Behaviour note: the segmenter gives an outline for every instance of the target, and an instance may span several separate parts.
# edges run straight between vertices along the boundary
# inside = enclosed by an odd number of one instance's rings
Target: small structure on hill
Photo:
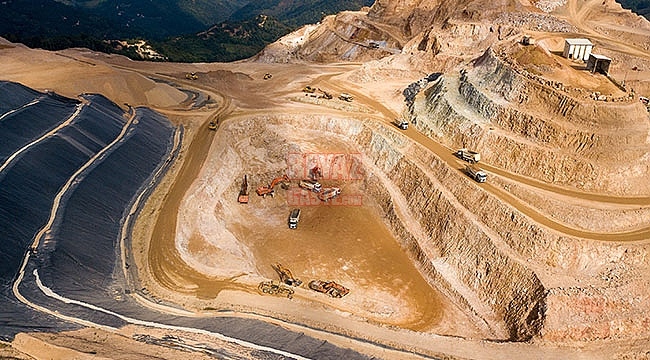
[[[611,63],[611,59],[603,55],[595,54],[590,54],[587,63],[586,68],[593,73],[598,72],[608,76],[608,71]]]
[[[580,60],[587,61],[594,45],[590,40],[583,38],[578,38],[574,39],[565,39],[565,44],[563,54],[564,57],[568,59],[575,59]]]

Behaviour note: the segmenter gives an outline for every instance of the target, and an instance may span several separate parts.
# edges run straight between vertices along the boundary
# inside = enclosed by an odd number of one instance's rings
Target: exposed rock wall
[[[650,156],[650,147],[646,141],[650,132],[646,114],[637,103],[606,103],[590,101],[579,101],[553,88],[530,81],[488,52],[477,63],[477,68],[461,72],[460,76],[450,74],[434,83],[416,98],[411,109],[413,121],[421,132],[452,148],[465,146],[480,150],[487,162],[510,171],[537,178],[547,182],[564,184],[591,190],[630,194],[648,194],[650,186],[646,180],[650,170],[647,160]]]

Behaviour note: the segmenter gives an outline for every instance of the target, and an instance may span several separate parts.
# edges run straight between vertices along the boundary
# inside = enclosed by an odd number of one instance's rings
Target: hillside
[[[0,295],[9,305],[0,318],[0,335],[8,340],[0,355],[27,358],[187,358],[432,359],[647,359],[650,349],[650,150],[650,22],[611,0],[382,0],[358,10],[342,11],[288,33],[249,59],[227,63],[146,62],[84,49],[43,51],[0,40],[0,128],[0,198],[0,226],[9,229],[11,245],[0,252],[4,283]],[[218,40],[223,32],[244,44],[261,27],[284,29],[279,18],[259,13],[252,21],[221,23],[197,34],[204,41]],[[601,67],[563,54],[569,39],[588,39]]]

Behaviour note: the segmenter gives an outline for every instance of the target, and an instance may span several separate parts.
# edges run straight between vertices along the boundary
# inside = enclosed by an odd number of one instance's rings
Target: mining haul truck
[[[481,169],[472,165],[467,165],[466,167],[466,171],[468,175],[476,181],[480,183],[481,183],[485,182],[487,178],[487,174]]]
[[[328,201],[334,198],[340,194],[341,193],[341,189],[336,187],[331,187],[333,188],[328,188],[318,194],[318,198],[322,201]]]
[[[321,191],[322,186],[318,181],[314,180],[305,179],[300,181],[299,186],[304,189],[312,191],[317,193]]]
[[[316,291],[323,293],[335,298],[341,298],[349,293],[349,289],[333,281],[312,280],[309,284],[309,288]]]
[[[467,148],[463,148],[458,150],[455,154],[456,156],[465,161],[467,161],[471,163],[478,163],[480,160],[480,153],[466,149]]]
[[[398,125],[396,126],[403,130],[407,130],[409,124],[407,120],[403,120],[404,119],[400,120],[395,120],[395,124]]]
[[[301,213],[300,209],[293,209],[290,214],[288,220],[288,225],[290,229],[297,229],[298,224],[300,217],[300,213]]]

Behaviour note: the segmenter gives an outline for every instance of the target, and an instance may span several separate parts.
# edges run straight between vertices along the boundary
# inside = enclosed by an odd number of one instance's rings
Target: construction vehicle
[[[312,280],[309,284],[309,288],[316,291],[323,293],[335,298],[341,298],[349,293],[349,289],[333,281]]]
[[[272,78],[272,74],[268,73],[265,73],[264,78],[264,80],[267,80]]]
[[[312,87],[308,85],[306,86],[302,89],[303,92],[308,93],[312,93],[316,92],[316,88]]]
[[[216,130],[218,127],[218,122],[217,120],[213,120],[209,122],[208,128],[211,130]]]
[[[322,93],[322,98],[329,100],[333,98],[332,94],[326,91],[320,89],[320,88],[316,89],[321,93]]]
[[[318,198],[322,201],[326,202],[336,197],[341,193],[341,189],[336,187],[331,187],[333,188],[327,188],[320,193],[318,194]]]
[[[285,268],[282,264],[278,263],[272,266],[277,273],[280,277],[280,282],[287,285],[292,286],[298,287],[302,284],[301,280],[294,277],[290,270]]]
[[[188,73],[185,75],[186,79],[191,80],[196,80],[198,79],[198,75],[194,72],[190,73]]]
[[[299,186],[300,187],[304,189],[312,191],[318,193],[322,190],[322,186],[318,181],[310,179],[305,179],[300,181]]]
[[[486,182],[487,178],[487,174],[481,169],[473,165],[467,165],[466,167],[466,171],[469,176],[476,181],[480,183]]]
[[[342,93],[339,95],[339,99],[345,101],[350,102],[354,100],[353,96],[347,93]]]
[[[466,149],[467,148],[463,148],[458,150],[455,154],[456,156],[465,161],[467,161],[471,163],[478,163],[480,160],[480,153]]]
[[[323,176],[322,170],[320,166],[317,165],[315,166],[309,170],[309,178],[313,180],[317,180],[319,178]]]
[[[262,281],[258,286],[259,291],[264,294],[277,295],[281,295],[286,294],[287,298],[291,299],[295,291],[289,287],[282,283],[277,283],[277,284],[272,281]]]
[[[301,213],[300,209],[293,209],[290,213],[288,220],[288,225],[290,229],[297,229],[298,223],[300,219],[300,213]]]
[[[407,120],[401,119],[396,119],[395,122],[396,126],[403,130],[407,130],[408,128],[409,123]]]
[[[243,181],[241,187],[238,197],[238,202],[243,204],[247,204],[249,200],[248,184],[247,179],[247,175],[244,175]]]
[[[282,182],[286,183],[291,182],[289,178],[286,174],[281,177],[276,178],[267,186],[261,186],[257,188],[256,192],[259,196],[263,196],[264,197],[267,195],[274,196],[274,189],[276,185]]]

